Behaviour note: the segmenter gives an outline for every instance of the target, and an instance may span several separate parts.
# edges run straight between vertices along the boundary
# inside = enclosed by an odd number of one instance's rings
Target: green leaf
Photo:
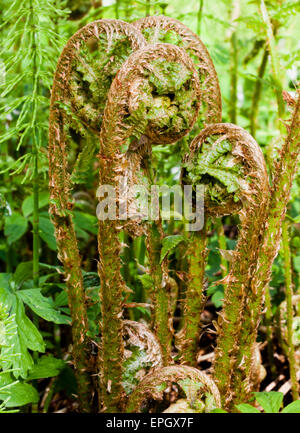
[[[13,279],[16,284],[17,288],[21,287],[24,282],[28,280],[32,279],[33,267],[33,263],[34,262],[30,261],[29,262],[25,262],[19,263],[13,276]]]
[[[139,382],[138,372],[143,369],[152,365],[149,361],[147,353],[143,350],[141,350],[137,347],[134,346],[131,350],[132,353],[130,357],[124,361],[123,365],[124,371],[123,373],[122,384],[125,390],[126,394],[130,394]]]
[[[44,343],[42,337],[40,333],[36,327],[26,315],[25,313],[25,309],[23,304],[20,300],[16,299],[16,306],[17,304],[16,313],[16,317],[18,328],[18,332],[23,342],[26,343],[27,347],[33,351],[44,352],[45,348]]]
[[[19,296],[25,304],[29,306],[37,315],[48,321],[53,322],[57,324],[70,324],[70,318],[61,314],[61,313],[54,308],[54,304],[52,300],[43,296],[39,287],[34,289],[30,289],[20,290],[17,292],[17,296]]]
[[[93,140],[88,134],[87,136],[86,143],[81,151],[78,156],[71,176],[72,182],[77,184],[84,183],[88,175],[91,171],[92,163],[95,153],[95,145]]]
[[[217,307],[215,308],[220,308],[223,304],[224,296],[224,292],[223,288],[219,286],[220,287],[217,287],[213,294],[211,298],[211,300],[214,304]]]
[[[33,368],[33,360],[28,350],[43,352],[45,351],[45,346],[41,335],[38,330],[25,314],[25,310],[22,300],[16,296],[16,294],[10,290],[2,287],[0,290],[0,302],[4,304],[10,312],[12,323],[12,325],[17,331],[6,336],[5,344],[1,348],[1,360],[0,365],[5,371],[11,368],[15,369],[13,373],[15,377],[21,377],[26,378],[29,370]]]
[[[33,276],[32,277],[33,271],[33,264],[32,260],[27,262],[22,262],[18,265],[14,274],[13,275],[13,280],[15,283],[17,288],[21,287],[25,282],[32,280]],[[57,266],[57,267],[42,263],[39,263],[40,275],[40,284],[45,283],[51,277],[56,275],[57,272],[60,272],[61,267]]]
[[[33,213],[34,202],[34,198],[33,194],[29,196],[23,201],[22,208],[22,210],[24,217],[27,217]],[[44,207],[45,206],[49,203],[49,192],[45,191],[39,193],[39,209]]]
[[[211,409],[210,413],[228,413],[223,409],[217,408],[212,410]]]
[[[30,380],[53,377],[57,376],[60,372],[65,366],[66,365],[64,361],[60,359],[56,359],[53,355],[45,355],[38,359],[38,363],[34,365],[27,379]]]
[[[241,413],[260,413],[259,409],[256,408],[249,404],[243,403],[235,406]]]
[[[268,392],[255,392],[256,401],[260,404],[266,413],[278,413],[280,409],[283,399],[283,393],[279,392],[272,391]]]
[[[68,298],[67,294],[65,290],[63,290],[57,294],[54,301],[54,306],[57,307],[67,306],[68,304]]]
[[[300,400],[298,400],[291,403],[282,410],[281,413],[300,413]]]
[[[28,225],[26,218],[25,218],[20,214],[15,212],[10,216],[5,217],[4,232],[5,236],[7,237],[7,241],[9,245],[10,245],[16,241],[23,236],[27,229],[27,225]]]
[[[6,407],[15,407],[22,406],[29,403],[37,403],[39,400],[39,395],[36,389],[32,385],[25,383],[16,382],[10,374],[2,374],[0,377],[0,400],[6,401],[5,404]]]
[[[162,244],[162,248],[161,252],[160,263],[162,263],[162,262],[166,256],[168,254],[180,243],[184,240],[185,240],[184,236],[180,235],[175,235],[171,236],[168,236],[163,239]]]
[[[293,257],[293,262],[294,268],[297,273],[300,273],[300,255],[299,255],[295,257]]]
[[[54,233],[54,227],[50,220],[50,219],[48,214],[43,212],[44,213],[40,213],[39,218],[39,224],[40,236],[43,240],[48,246],[48,247],[54,251],[56,251],[57,250],[56,241]],[[32,224],[33,219],[32,216],[30,220]]]
[[[74,214],[74,219],[75,229],[78,236],[84,238],[88,239],[89,235],[85,232],[96,235],[98,230],[97,220],[96,216],[85,213],[84,212],[74,211],[73,216]]]
[[[191,402],[195,400],[197,396],[199,389],[203,387],[203,384],[201,382],[197,382],[188,378],[181,380],[178,381],[178,383],[185,393],[188,401]]]
[[[144,289],[149,290],[153,289],[153,280],[151,276],[152,275],[146,274],[142,274],[144,275],[139,275],[137,276],[140,281],[141,282]]]
[[[10,289],[9,288],[9,283],[11,279],[12,275],[9,273],[0,273],[0,288]]]

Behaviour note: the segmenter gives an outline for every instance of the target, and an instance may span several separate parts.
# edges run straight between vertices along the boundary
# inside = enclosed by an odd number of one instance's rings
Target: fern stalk
[[[276,367],[274,360],[273,345],[273,339],[272,318],[272,308],[270,291],[269,287],[266,287],[265,296],[265,309],[266,307],[265,320],[266,329],[267,345],[268,359],[270,367],[272,378],[275,379],[277,374]]]
[[[289,364],[290,374],[292,389],[292,396],[294,401],[299,400],[299,387],[296,372],[296,366],[295,351],[293,341],[293,306],[292,299],[293,293],[291,258],[291,253],[289,245],[289,224],[287,220],[284,220],[282,226],[282,242],[284,258],[285,278],[286,298],[287,320],[287,344],[288,342],[287,352]]]
[[[271,191],[271,196],[269,208],[263,235],[263,238],[259,253],[259,264],[255,279],[259,290],[264,290],[270,280],[272,265],[278,253],[282,229],[282,225],[284,221],[289,200],[293,179],[296,172],[299,158],[300,144],[300,92],[298,89],[296,98],[293,102],[294,107],[291,120],[287,126],[287,135],[282,147],[280,154],[280,158],[278,162],[275,166],[273,178],[273,185]]]
[[[184,304],[184,312],[183,317],[184,323],[181,352],[181,361],[186,364],[193,366],[197,366],[197,350],[199,341],[199,337],[201,325],[201,314],[203,311],[206,299],[204,293],[204,285],[205,269],[207,253],[206,246],[207,248],[207,222],[200,232],[193,233],[190,240],[189,239],[188,255],[189,266],[187,287]]]
[[[32,146],[33,162],[34,166],[33,171],[33,236],[33,281],[35,287],[39,287],[39,180],[38,157],[38,145],[36,135],[36,130],[33,125],[32,132]],[[30,1],[30,10],[31,14],[30,18],[33,34],[33,43],[32,47],[33,53],[33,88],[36,92],[37,96],[39,92],[39,84],[37,80],[37,49],[36,45],[35,40],[37,36],[35,26],[33,5],[31,0]],[[35,113],[38,109],[36,99],[33,99],[32,106],[32,113]]]
[[[293,400],[299,399],[299,389],[296,375],[295,356],[293,341],[293,330],[292,326],[293,320],[293,311],[292,298],[293,294],[292,285],[291,255],[289,239],[289,225],[282,214],[281,218],[282,226],[282,243],[284,262],[285,283],[286,289],[287,313],[287,352],[290,370],[290,374],[292,386],[292,392]],[[261,11],[267,30],[268,42],[269,44],[273,79],[275,83],[275,92],[277,101],[278,113],[278,120],[280,121],[285,111],[284,101],[282,95],[282,89],[283,75],[281,72],[274,36],[277,29],[276,26],[273,32],[272,26],[264,0],[261,0]],[[279,122],[279,126],[281,133],[283,130],[283,124]],[[298,92],[298,104],[299,102],[299,90]],[[290,152],[290,149],[286,149],[286,152]],[[283,152],[281,152],[281,158],[283,158]],[[274,168],[276,171],[277,167]],[[286,208],[284,214],[286,213]]]
[[[268,40],[269,50],[271,61],[272,74],[275,85],[275,90],[277,102],[279,116],[278,121],[280,121],[280,119],[285,110],[284,102],[282,96],[282,78],[280,62],[279,61],[276,47],[275,38],[274,36],[276,32],[276,28],[273,30],[272,24],[265,4],[264,0],[261,0],[260,4],[260,8],[263,20],[266,26],[267,40]],[[282,132],[282,129],[279,122],[279,127]]]
[[[201,31],[201,25],[203,9],[204,0],[199,0],[199,5],[197,15],[197,33],[200,37]]]
[[[227,249],[225,233],[224,235],[224,229],[222,219],[221,217],[217,222],[217,232],[218,238],[219,248],[221,251],[221,252]],[[225,277],[227,273],[228,269],[227,262],[222,253],[220,254],[221,258],[221,267],[222,277]]]
[[[152,299],[153,307],[153,323],[154,331],[160,343],[161,347],[164,365],[167,365],[170,360],[173,329],[172,324],[172,319],[170,315],[170,299],[168,289],[168,267],[167,258],[164,259],[163,263],[160,262],[160,258],[162,245],[163,233],[161,221],[153,222],[147,229],[147,246],[150,268],[150,272],[153,283],[153,289],[150,295]]]
[[[255,82],[255,86],[252,98],[250,117],[250,130],[251,134],[254,138],[256,137],[257,121],[258,111],[260,98],[261,96],[262,84],[262,80],[264,76],[267,64],[269,53],[268,49],[266,48],[265,48],[259,68],[258,72],[258,76]]]
[[[231,57],[230,70],[230,100],[229,117],[231,123],[236,123],[237,117],[237,96],[238,74],[238,56],[237,37],[236,24],[234,21],[239,17],[240,11],[240,0],[234,0],[232,3],[232,8],[231,23],[232,29],[230,33],[230,50],[231,54],[230,59]]]
[[[49,137],[49,182],[51,197],[51,214],[54,225],[60,259],[64,266],[68,297],[72,320],[73,353],[77,378],[79,395],[83,412],[91,411],[92,392],[88,343],[88,324],[80,256],[72,217],[73,199],[71,193],[74,183],[81,171],[80,162],[84,165],[84,171],[89,170],[97,147],[97,137],[100,131],[99,118],[102,118],[108,90],[113,77],[117,72],[116,68],[107,73],[87,54],[87,46],[90,41],[99,42],[99,51],[100,61],[107,66],[106,51],[101,52],[104,43],[113,50],[117,39],[122,37],[127,46],[129,53],[143,45],[144,39],[128,24],[121,21],[111,20],[99,20],[85,26],[72,36],[64,48],[58,63],[52,90],[51,103]],[[86,140],[86,145],[78,157],[72,173],[68,169],[68,132],[72,127],[79,131]],[[76,84],[78,79],[78,70],[82,70],[91,86],[96,86],[97,103],[91,104],[90,97],[79,90]],[[104,292],[107,310],[102,317],[110,317],[109,312],[116,301],[122,303],[121,295],[110,304],[109,293]],[[119,60],[118,55],[114,55],[109,58],[111,68],[116,66],[113,62]],[[108,247],[108,237],[103,240],[103,248]],[[118,382],[113,381],[113,386],[118,386]],[[99,81],[94,79],[99,73]],[[110,326],[105,321],[104,328]],[[114,353],[119,354],[114,349],[110,354]]]
[[[188,132],[197,118],[199,106],[198,101],[199,83],[196,72],[191,61],[184,51],[179,48],[169,44],[148,45],[132,54],[123,65],[111,85],[103,117],[103,122],[100,134],[100,185],[111,185],[119,192],[119,179],[127,178],[129,183],[134,183],[141,166],[142,161],[149,153],[148,144],[159,142],[169,143],[177,140]],[[98,236],[99,260],[100,294],[102,313],[101,332],[102,330],[101,349],[99,353],[99,362],[101,369],[101,376],[100,390],[103,406],[102,410],[112,412],[122,410],[124,393],[122,382],[122,364],[124,348],[122,337],[123,332],[122,307],[122,293],[126,287],[120,273],[120,255],[121,247],[119,234],[122,229],[129,230],[139,233],[139,224],[134,221],[125,223],[120,220],[100,220]],[[145,84],[141,88],[131,88],[133,83],[138,83],[145,79],[158,60],[163,60],[165,66],[169,62],[178,63],[188,74],[185,83],[192,91],[194,104],[193,109],[188,118],[188,126],[176,131],[171,130],[166,133],[160,129],[160,117],[156,118],[150,129],[144,113],[142,117],[146,122],[141,130],[141,119],[136,117],[145,107],[146,102],[136,105],[131,115],[132,123],[124,118],[128,111],[128,107],[132,107],[132,101],[144,100]],[[123,146],[132,135],[136,136],[138,131],[138,139],[141,135],[145,135],[149,138],[139,152],[122,152]],[[162,312],[164,318],[169,303],[159,298],[163,291],[159,291],[157,310]],[[155,82],[157,86],[171,85],[168,81],[173,75],[164,73],[162,79]],[[155,275],[160,281],[157,281],[158,287],[163,289],[158,271]],[[159,234],[152,246],[161,240]],[[175,97],[174,102],[178,101],[175,89]],[[133,89],[132,93],[128,92],[128,87]],[[167,86],[164,95],[168,95]],[[156,256],[154,266],[157,261]]]
[[[257,264],[259,242],[260,242],[263,223],[266,213],[267,199],[269,191],[267,173],[262,153],[254,139],[243,129],[231,124],[215,124],[208,127],[201,132],[191,145],[192,152],[201,149],[201,145],[212,135],[223,135],[232,145],[232,156],[238,148],[239,159],[247,168],[245,172],[248,176],[247,187],[249,191],[241,189],[240,194],[242,198],[243,206],[239,213],[241,221],[241,226],[239,238],[236,249],[232,255],[229,275],[219,282],[225,285],[225,293],[222,313],[220,313],[215,365],[215,376],[222,398],[223,403],[227,408],[232,407],[234,400],[238,399],[245,400],[251,391],[251,375],[258,321],[252,319],[253,311],[260,311],[263,299],[263,294],[257,291],[252,282]],[[232,212],[233,206],[226,202],[214,211],[208,201],[206,205],[206,212],[217,212],[218,217]]]

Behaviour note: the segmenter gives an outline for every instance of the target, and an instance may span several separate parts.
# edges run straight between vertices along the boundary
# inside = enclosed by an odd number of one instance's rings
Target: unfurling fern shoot
[[[193,129],[188,137],[189,141],[194,136],[207,124],[221,121],[221,97],[218,79],[213,63],[205,46],[196,34],[179,21],[165,16],[154,16],[141,19],[133,23],[142,33],[148,42],[153,43],[161,42],[170,43],[183,48],[192,60],[197,71],[200,83],[200,107],[198,117]],[[186,294],[186,303],[191,298],[195,299],[195,309],[190,312],[190,316],[185,316],[184,321],[192,323],[189,332],[190,336],[185,336],[186,326],[183,330],[183,334],[180,342],[183,361],[194,366],[196,362],[196,353],[199,331],[200,315],[204,305],[205,299],[203,294],[204,290],[204,271],[206,259],[206,229],[204,228],[199,232],[195,233],[190,237],[187,258],[189,264],[188,277],[186,283],[189,288]],[[163,267],[162,275],[167,275],[167,259],[160,263],[160,253],[163,237],[161,226],[158,221],[148,232],[148,244],[149,258],[152,264],[151,271],[158,274]],[[185,149],[188,139],[184,139],[181,147]],[[172,319],[169,314],[169,327],[172,331]],[[181,97],[190,98],[186,91]],[[161,277],[155,282],[156,286],[162,281]]]
[[[51,101],[49,143],[49,181],[51,200],[50,210],[55,228],[59,257],[64,266],[68,293],[68,297],[72,320],[73,352],[82,410],[89,411],[91,406],[91,380],[88,372],[89,366],[89,354],[87,348],[87,335],[88,327],[80,256],[73,222],[72,209],[74,205],[72,194],[74,186],[85,172],[90,169],[93,158],[99,148],[98,140],[107,94],[111,83],[122,63],[133,51],[143,46],[145,42],[142,36],[130,25],[121,21],[107,20],[100,20],[87,25],[79,30],[68,42],[63,51],[59,60],[53,84]],[[70,142],[74,134],[79,135],[82,148],[73,167],[69,159]]]
[[[149,45],[132,54],[122,67],[111,85],[105,110],[100,135],[100,185],[109,185],[114,187],[118,196],[121,179],[127,179],[128,184],[121,186],[126,189],[135,183],[141,170],[143,160],[151,151],[151,143],[171,143],[179,139],[189,131],[196,119],[199,107],[199,81],[192,62],[183,50],[169,44]],[[105,410],[109,411],[120,410],[123,392],[122,387],[122,373],[121,362],[123,358],[122,327],[122,295],[125,285],[120,272],[120,256],[121,246],[119,234],[122,229],[139,234],[142,221],[125,221],[120,220],[100,219],[98,240],[99,254],[99,272],[101,283],[100,297],[103,316],[101,325],[102,335],[102,344],[99,356],[101,371],[101,394]],[[167,315],[168,302],[163,284],[159,283],[155,299],[155,331],[165,358],[168,342],[168,330]],[[185,91],[190,92],[191,97],[187,102],[182,102],[180,95]],[[185,110],[185,104],[190,108]]]
[[[215,365],[215,378],[221,394],[223,405],[227,407],[232,407],[233,402],[244,401],[248,398],[253,387],[253,363],[258,322],[263,300],[263,291],[257,288],[254,277],[257,270],[258,253],[263,231],[269,195],[269,186],[266,168],[262,152],[253,138],[241,128],[231,124],[215,124],[205,128],[192,143],[186,165],[186,181],[195,184],[203,184],[205,188],[204,203],[206,215],[219,216],[235,213],[239,213],[241,224],[239,238],[236,249],[232,254],[229,274],[221,281],[225,286],[225,292],[223,310],[220,316],[218,334]]]

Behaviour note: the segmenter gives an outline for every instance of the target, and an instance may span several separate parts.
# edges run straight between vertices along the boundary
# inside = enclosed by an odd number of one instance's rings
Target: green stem
[[[100,358],[101,372],[101,394],[103,405],[103,410],[110,413],[121,411],[121,405],[124,394],[122,387],[122,366],[123,354],[122,325],[122,293],[124,288],[124,284],[121,274],[119,233],[118,233],[116,221],[99,221],[98,243],[99,247],[99,274],[101,282],[100,294],[102,318],[100,325],[101,327],[101,349],[99,354]]]
[[[37,287],[39,286],[39,183],[38,160],[38,146],[36,134],[35,122],[33,118],[32,137],[32,151],[34,168],[33,171],[33,236],[33,278],[34,286]],[[30,0],[31,25],[34,34],[32,47],[33,53],[33,90],[36,86],[36,93],[38,96],[39,90],[37,79],[37,53],[36,38],[37,34],[36,25],[34,21],[34,12],[32,0]],[[33,114],[36,110],[36,104],[35,95],[33,95],[32,110]]]
[[[250,116],[250,128],[251,134],[254,138],[256,137],[257,121],[259,103],[261,95],[262,85],[262,80],[265,73],[266,68],[268,59],[269,52],[267,48],[265,48],[260,66],[259,65],[258,75],[257,79],[256,79],[254,91],[252,96],[252,100]]]
[[[39,241],[40,243],[39,234],[39,184],[38,161],[37,148],[35,144],[33,149],[34,157],[34,164],[33,187],[33,200],[34,204],[33,211],[33,267],[33,279],[34,287],[39,287]]]
[[[167,366],[171,358],[171,348],[173,333],[170,292],[169,294],[168,265],[168,261],[167,256],[161,264],[160,258],[164,233],[160,213],[159,220],[152,222],[147,225],[146,243],[150,268],[150,273],[153,283],[152,289],[149,293],[153,305],[152,316],[152,322],[155,334],[161,347],[163,364]],[[149,185],[154,185],[155,181],[155,176],[148,157],[145,161],[145,172],[148,179]]]
[[[52,378],[50,383],[49,385],[49,389],[45,402],[43,410],[43,413],[48,413],[48,410],[51,403],[51,401],[55,391],[55,387],[57,382],[57,376],[56,378]]]
[[[272,265],[277,255],[279,248],[281,233],[281,228],[285,218],[287,205],[289,201],[292,184],[297,168],[300,148],[299,144],[300,138],[300,122],[299,118],[300,110],[300,93],[298,89],[291,121],[288,127],[288,133],[281,150],[279,161],[274,172],[273,185],[267,219],[264,229],[263,240],[259,253],[259,262],[255,279],[259,291],[264,290],[270,280]]]
[[[164,365],[169,364],[171,353],[171,345],[173,332],[172,323],[172,319],[170,316],[170,302],[168,288],[168,265],[167,258],[164,259],[163,263],[160,263],[160,256],[161,252],[163,235],[161,221],[157,221],[149,224],[147,228],[147,241],[146,239],[150,268],[150,272],[153,282],[153,288],[150,296],[152,299],[153,307],[153,324],[155,333],[161,346],[163,361]]]
[[[233,21],[238,18],[239,14],[239,0],[234,0],[232,7],[233,7],[232,12],[232,17],[231,17],[233,29],[230,36],[230,57],[231,61],[230,66],[230,103],[229,114],[230,122],[235,124],[237,119],[237,95],[238,73],[238,53],[237,40],[236,25]]]
[[[203,6],[204,0],[199,0],[199,7],[197,15],[197,33],[200,37],[201,31],[201,24],[202,18]]]
[[[282,225],[282,243],[284,259],[285,275],[286,296],[287,310],[287,327],[288,353],[288,358],[290,371],[290,375],[292,388],[292,392],[293,400],[295,401],[299,399],[299,391],[297,378],[296,371],[296,363],[294,346],[293,341],[293,312],[292,295],[293,297],[292,280],[291,253],[289,243],[289,222],[285,220]]]
[[[283,133],[284,126],[281,124],[280,119],[284,114],[285,110],[284,102],[282,96],[282,91],[283,75],[278,56],[276,47],[275,36],[277,29],[277,25],[273,28],[267,9],[265,5],[264,0],[261,0],[261,4],[260,7],[263,19],[266,26],[267,38],[269,47],[269,51],[271,60],[272,74],[275,87],[275,91],[277,102],[278,110],[278,114],[279,130]]]
[[[39,182],[38,159],[38,146],[36,134],[35,119],[32,119],[32,145],[33,167],[33,220],[32,224],[33,228],[33,281],[34,287],[39,288]],[[36,111],[37,107],[36,97],[39,93],[39,89],[37,73],[37,46],[36,44],[37,30],[34,17],[35,14],[32,0],[30,0],[30,19],[33,35],[33,42],[32,46],[33,54],[33,80],[32,84],[33,88],[32,114]],[[37,329],[39,328],[39,317],[33,312],[33,322]],[[38,404],[32,404],[32,412],[34,413],[38,412]],[[36,362],[38,359],[38,352],[33,352],[33,358]],[[36,94],[33,94],[35,90]]]
[[[68,298],[72,322],[73,355],[81,410],[85,412],[91,412],[91,383],[88,371],[89,359],[87,340],[88,325],[85,299],[85,295],[81,270],[81,261],[72,216],[69,211],[72,207],[72,202],[66,167],[66,140],[63,123],[58,109],[56,103],[59,98],[57,94],[59,83],[55,78],[52,93],[52,97],[50,113],[49,142],[49,183],[51,195],[50,211],[55,228],[55,232],[59,256],[64,266]]]
[[[201,327],[201,316],[206,300],[204,293],[204,287],[205,269],[207,253],[206,246],[207,246],[206,223],[200,232],[195,232],[193,233],[189,242],[188,254],[189,268],[189,276],[184,306],[184,329],[181,359],[183,363],[193,366],[197,366],[197,352],[199,340],[199,336]]]
[[[245,166],[251,167],[251,185],[252,197],[246,196],[243,202],[243,208],[240,212],[240,230],[238,242],[235,250],[231,256],[229,274],[220,283],[225,285],[224,301],[222,312],[219,316],[217,328],[218,332],[217,347],[215,351],[215,376],[221,395],[223,404],[226,409],[234,410],[235,404],[248,401],[255,385],[253,381],[253,371],[255,356],[257,330],[263,302],[263,290],[257,290],[255,279],[257,267],[259,248],[262,238],[270,191],[266,167],[261,150],[253,138],[245,131],[231,124],[225,125],[222,130],[227,133],[228,139],[237,140],[240,151],[244,159]],[[207,130],[218,131],[218,125],[211,125]],[[232,130],[233,136],[229,135]]]
[[[151,0],[146,0],[146,6],[145,15],[146,17],[150,15],[150,8]]]
[[[224,229],[221,217],[217,222],[217,233],[219,246],[220,250],[225,250],[227,249],[226,238],[224,234]],[[222,254],[221,255],[221,267],[222,277],[224,277],[226,276],[228,271],[228,267],[226,259],[224,258]]]
[[[272,309],[270,291],[269,287],[267,287],[265,293],[265,304],[266,310],[265,317],[266,331],[267,343],[268,359],[270,367],[272,378],[275,379],[277,374],[276,367],[274,360],[273,347],[273,338],[272,317]]]
[[[119,19],[119,12],[120,0],[115,0],[115,18],[118,19]]]
[[[5,246],[6,256],[5,260],[6,272],[9,273],[13,272],[13,259],[12,255],[13,251],[12,250],[11,245],[8,244],[7,239],[5,239]],[[7,141],[4,141],[1,145],[1,149],[0,156],[4,163],[4,166],[6,166],[7,158],[9,150],[8,149],[8,145]],[[3,184],[9,184],[9,175],[6,171],[3,175]],[[12,197],[11,193],[7,192],[5,195],[8,203],[12,203]]]

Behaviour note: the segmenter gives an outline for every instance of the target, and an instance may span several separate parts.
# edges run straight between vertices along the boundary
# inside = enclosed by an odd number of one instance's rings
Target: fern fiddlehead
[[[164,391],[170,383],[176,383],[182,387],[186,384],[190,385],[191,391],[196,391],[193,397],[197,397],[197,391],[201,390],[201,394],[207,392],[212,395],[215,407],[220,408],[221,406],[221,399],[218,389],[212,379],[206,374],[193,367],[176,365],[160,368],[150,373],[142,380],[129,397],[126,408],[126,413],[138,412],[142,412],[143,408],[148,400],[162,400]]]
[[[187,181],[193,184],[204,184],[205,188],[204,199],[205,212],[209,215],[221,216],[233,213],[239,213],[241,225],[239,238],[236,249],[232,254],[230,272],[222,281],[226,285],[224,302],[219,324],[215,366],[215,378],[221,394],[224,407],[230,407],[233,400],[238,398],[244,401],[253,387],[252,378],[252,367],[259,316],[263,300],[263,291],[259,290],[255,282],[255,275],[257,268],[259,245],[262,236],[269,196],[269,186],[266,168],[262,152],[253,138],[243,129],[232,124],[214,124],[204,129],[192,143],[186,165],[187,175]]]
[[[220,122],[222,109],[221,102],[221,94],[217,75],[211,58],[205,46],[196,34],[178,20],[164,16],[152,16],[140,19],[132,24],[139,29],[149,43],[155,43],[160,42],[173,44],[183,48],[192,59],[199,75],[202,96],[201,107],[197,124],[198,122],[206,124]]]
[[[66,45],[60,57],[54,79],[51,98],[49,136],[49,184],[51,196],[50,205],[50,210],[55,229],[59,258],[64,266],[72,320],[73,354],[77,374],[78,386],[82,409],[89,412],[91,395],[90,380],[87,370],[89,365],[86,336],[88,328],[82,275],[80,267],[81,263],[74,227],[72,215],[73,200],[71,192],[77,177],[76,173],[80,172],[80,160],[89,165],[97,149],[98,142],[97,138],[100,129],[107,93],[111,83],[121,64],[130,53],[144,45],[144,39],[133,27],[126,23],[112,20],[99,20],[86,26],[73,35]],[[68,153],[70,138],[74,131],[81,136],[81,143],[86,139],[86,144],[79,156],[72,173],[69,166]]]
[[[131,174],[140,170],[143,158],[148,156],[150,143],[170,143],[179,139],[188,132],[196,119],[199,107],[199,81],[192,62],[183,50],[169,44],[149,45],[133,53],[123,65],[113,82],[109,91],[100,134],[100,185],[112,185],[118,191],[120,178],[126,179],[130,182],[135,182],[135,176]],[[119,233],[121,229],[126,229],[126,224],[120,220],[99,220],[98,236],[99,258],[99,274],[101,282],[100,298],[103,315],[102,324],[102,347],[100,352],[101,378],[101,393],[106,411],[120,410],[120,397],[123,393],[122,386],[122,372],[121,361],[123,357],[122,330],[122,292],[125,286],[120,273],[120,254],[121,248]],[[163,352],[166,345],[166,313],[157,318],[156,332]],[[192,98],[186,102],[189,106],[189,110],[183,111],[180,95],[184,89],[191,92]],[[163,287],[157,295],[156,302],[161,305],[165,295]],[[134,151],[130,148],[130,137],[134,137],[132,143]],[[154,305],[155,310],[159,315],[160,309]],[[124,153],[126,142],[129,147]],[[134,231],[138,223],[133,223]],[[152,108],[159,107],[158,111]]]
[[[292,107],[292,113],[290,121],[287,125],[287,135],[281,149],[279,159],[274,166],[272,179],[271,198],[263,234],[263,238],[259,253],[259,264],[258,271],[256,275],[257,285],[260,291],[265,289],[271,278],[272,265],[279,251],[282,228],[286,214],[287,207],[290,197],[293,180],[296,172],[299,159],[300,147],[300,91],[298,87],[295,99],[289,95],[284,93],[283,95],[286,100]],[[291,368],[291,377],[293,385],[293,397],[297,399],[298,393],[298,389],[294,362],[295,364],[292,342],[292,321],[291,288],[287,286],[287,298],[289,306],[289,338],[290,348],[287,350]],[[286,227],[283,227],[283,235],[287,236]],[[284,240],[288,243],[288,238]],[[290,260],[287,256],[285,260]],[[289,280],[286,284],[289,285]]]
[[[189,136],[195,136],[205,124],[213,123],[221,121],[221,97],[218,79],[213,63],[205,46],[196,34],[183,24],[175,19],[163,16],[154,16],[141,19],[133,23],[142,33],[148,42],[169,42],[185,49],[185,50],[192,60],[199,75],[201,96],[201,105],[197,121],[193,130]],[[198,322],[198,318],[204,305],[205,299],[203,295],[204,276],[204,272],[206,253],[206,234],[204,228],[199,234],[195,234],[190,237],[189,248],[187,255],[189,267],[186,296],[186,303],[192,297],[197,299],[198,303],[197,309],[189,312],[191,316],[184,314],[184,320],[193,323],[197,322],[197,326],[192,325],[189,336],[183,336],[181,344],[183,344],[186,350],[183,350],[183,361],[190,365],[194,365],[196,361],[196,354]],[[159,261],[160,257],[159,251],[161,244],[161,239],[159,243],[159,228],[154,228],[148,235],[148,250],[153,252],[152,258],[153,268],[159,269],[160,265]],[[158,250],[156,258],[153,253]],[[183,328],[184,333],[187,328]],[[173,326],[170,322],[169,327]],[[153,233],[154,229],[157,234]],[[188,311],[184,308],[185,313]],[[163,266],[166,265],[163,261]]]

